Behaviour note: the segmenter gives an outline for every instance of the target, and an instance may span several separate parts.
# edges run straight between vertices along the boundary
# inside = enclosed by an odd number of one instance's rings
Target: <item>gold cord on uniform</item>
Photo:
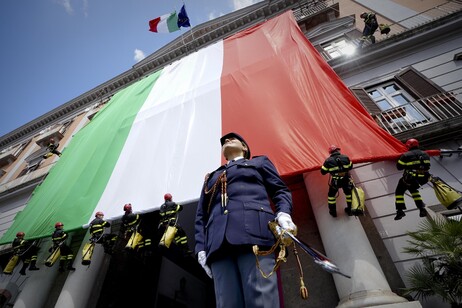
[[[209,174],[206,176],[204,184],[204,191],[205,195],[210,195],[207,210],[207,214],[211,213],[210,212],[210,209],[213,198],[215,196],[216,190],[219,184],[221,184],[221,205],[225,210],[226,212],[226,207],[228,202],[227,189],[227,185],[226,170],[224,170],[218,177],[217,179],[210,189],[207,189],[207,183],[209,176]]]

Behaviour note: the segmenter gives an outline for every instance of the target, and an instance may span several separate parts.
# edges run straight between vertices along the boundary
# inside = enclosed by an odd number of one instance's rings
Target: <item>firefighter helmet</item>
[[[132,207],[131,203],[128,203],[124,205],[123,209],[126,213],[128,211],[130,212],[132,211]]]
[[[335,145],[331,145],[328,150],[329,154],[333,154],[332,153],[340,150],[340,148]]]
[[[365,19],[367,17],[368,13],[364,12],[360,15],[360,18]]]
[[[100,211],[98,211],[97,213],[96,211],[95,217],[98,217],[99,215],[104,216],[104,213]]]
[[[55,224],[55,228],[61,227],[64,226],[62,222],[58,222]]]
[[[24,237],[25,235],[25,233],[23,232],[18,232],[16,235],[16,237]]]
[[[414,148],[419,147],[419,143],[418,140],[411,138],[412,139],[408,139],[405,144],[408,149],[410,149]]]
[[[171,201],[172,199],[172,195],[170,193],[166,193],[164,196],[164,200],[167,201]]]

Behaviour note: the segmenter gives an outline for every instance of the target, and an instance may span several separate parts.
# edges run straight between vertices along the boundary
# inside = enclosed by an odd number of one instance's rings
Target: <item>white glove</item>
[[[198,261],[201,266],[202,266],[206,273],[211,279],[212,277],[212,272],[208,265],[206,263],[206,252],[204,251],[200,251],[198,254]]]
[[[293,222],[290,215],[286,213],[282,212],[279,212],[277,215],[276,219],[280,227],[286,230],[288,230],[295,231],[297,228],[295,224]]]

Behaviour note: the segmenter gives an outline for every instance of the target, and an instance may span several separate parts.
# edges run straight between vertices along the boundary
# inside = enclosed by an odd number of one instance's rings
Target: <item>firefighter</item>
[[[412,138],[407,140],[405,144],[408,150],[408,151],[401,155],[397,163],[397,170],[404,170],[403,175],[400,179],[395,190],[395,199],[396,215],[394,220],[401,220],[405,215],[404,209],[406,209],[404,197],[406,190],[410,192],[415,204],[419,210],[419,216],[423,217],[427,216],[427,212],[421,196],[418,189],[429,181],[430,175],[429,170],[431,165],[430,162],[430,158],[428,154],[420,149],[418,140]]]
[[[57,150],[58,146],[59,148],[59,143],[55,143],[55,142],[54,138],[50,138],[48,145],[47,144],[48,153],[44,154],[43,157],[45,159],[53,155],[54,154],[60,156],[62,155],[60,151]]]
[[[178,223],[178,218],[179,212],[183,210],[183,206],[172,201],[172,196],[169,192],[164,195],[164,202],[160,208],[160,221],[159,228],[163,233],[167,231],[168,226],[176,227],[177,231],[174,240],[175,244],[182,250],[185,255],[189,255],[192,251],[188,248],[188,242],[186,234],[182,227]]]
[[[12,246],[15,256],[16,254],[23,263],[23,265],[19,273],[22,275],[26,275],[26,270],[29,266],[29,270],[33,271],[40,270],[36,265],[37,259],[37,255],[39,248],[35,245],[35,241],[29,241],[24,239],[26,233],[22,232],[18,232],[15,238],[12,243]]]
[[[375,44],[375,38],[374,34],[378,27],[379,27],[375,13],[369,12],[370,13],[363,12],[360,16],[364,21],[365,24],[364,27],[361,38],[359,47],[363,47],[362,46],[365,40],[370,40],[372,44]]]
[[[95,217],[90,224],[90,243],[97,243],[102,244],[105,253],[109,254],[113,254],[113,249],[116,239],[116,235],[107,233],[104,233],[104,229],[109,227],[112,225],[108,221],[104,220],[104,213],[100,211],[95,213]]]
[[[72,265],[73,263],[73,259],[74,255],[71,249],[66,243],[67,237],[68,239],[68,234],[63,230],[63,226],[64,226],[62,222],[57,222],[55,225],[55,230],[52,235],[53,246],[50,250],[52,251],[58,249],[60,250],[60,260],[59,271],[64,273],[65,269],[71,271],[75,271],[75,269]],[[67,267],[65,266],[67,262]]]
[[[142,238],[139,232],[139,227],[141,220],[140,215],[133,213],[133,211],[131,203],[128,203],[123,206],[124,214],[121,220],[122,224],[121,228],[122,238],[128,242],[126,248],[131,249],[139,248],[143,246]]]
[[[349,173],[353,166],[353,165],[348,156],[340,153],[340,148],[335,145],[331,145],[328,150],[330,156],[325,161],[321,169],[321,173],[324,175],[329,173],[331,177],[329,182],[328,201],[329,214],[333,217],[337,217],[336,205],[336,201],[339,188],[342,188],[345,195],[347,206],[344,211],[348,216],[352,216],[351,206],[352,204],[352,195],[353,183]]]

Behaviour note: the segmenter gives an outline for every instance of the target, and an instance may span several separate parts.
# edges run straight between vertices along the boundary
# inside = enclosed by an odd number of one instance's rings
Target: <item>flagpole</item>
[[[189,20],[190,24],[190,30],[191,38],[191,42],[192,44],[194,40],[194,36],[192,30],[191,20]],[[184,6],[186,12],[186,6],[184,1],[182,1],[183,2],[183,6]],[[197,49],[194,43],[194,46],[193,46],[195,50],[196,52],[197,50]]]

